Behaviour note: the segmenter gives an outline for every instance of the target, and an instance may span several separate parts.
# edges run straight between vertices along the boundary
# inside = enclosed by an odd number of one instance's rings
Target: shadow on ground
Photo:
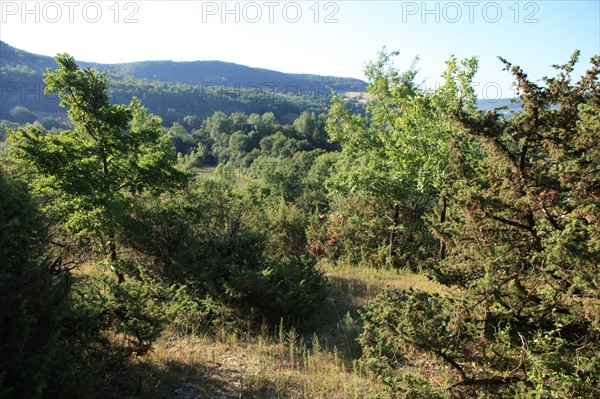
[[[287,398],[291,396],[287,388],[278,386],[266,379],[255,376],[249,379],[245,370],[239,370],[217,363],[209,366],[191,365],[173,361],[158,365],[141,360],[134,360],[113,370],[105,376],[106,382],[105,388],[96,397],[122,399],[128,398],[193,399],[254,399]]]

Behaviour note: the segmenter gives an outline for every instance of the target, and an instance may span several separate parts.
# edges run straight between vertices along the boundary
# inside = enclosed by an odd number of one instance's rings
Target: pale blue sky
[[[533,79],[552,73],[551,64],[566,62],[575,48],[582,51],[580,74],[592,55],[600,53],[600,0],[552,1],[304,1],[143,1],[109,0],[95,1],[26,1],[26,10],[20,1],[0,0],[0,39],[16,47],[47,56],[66,51],[81,60],[112,63],[145,60],[219,60],[283,71],[364,78],[362,72],[365,62],[372,60],[383,46],[401,52],[396,65],[405,69],[416,55],[420,57],[421,78],[433,86],[444,68],[444,61],[451,54],[461,57],[476,55],[480,60],[480,71],[477,76],[479,97],[512,97],[511,79],[495,56],[500,55],[522,66]]]

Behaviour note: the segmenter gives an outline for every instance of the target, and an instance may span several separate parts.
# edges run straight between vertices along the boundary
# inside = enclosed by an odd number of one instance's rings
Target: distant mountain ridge
[[[305,74],[292,74],[220,61],[200,61],[184,62],[162,61],[142,61],[138,62],[115,64],[105,64],[89,62],[77,62],[81,67],[91,67],[107,72],[111,101],[117,103],[128,103],[133,95],[137,96],[151,112],[162,117],[164,125],[169,126],[175,122],[183,123],[185,116],[194,116],[203,119],[220,110],[228,114],[233,112],[258,113],[273,112],[281,123],[291,123],[302,111],[327,112],[332,92],[343,93],[352,109],[359,112],[364,112],[368,95],[366,91],[367,83],[357,79]],[[35,113],[39,120],[47,116],[65,115],[65,109],[59,107],[56,97],[43,94],[43,77],[47,68],[55,69],[57,66],[53,57],[34,54],[13,47],[0,40],[0,119],[11,119],[10,111],[17,106],[22,106]],[[478,100],[477,107],[482,110],[489,110],[504,106],[509,108],[500,112],[510,118],[511,111],[519,110],[520,105],[510,103],[510,99],[499,99],[495,101]]]
[[[137,79],[155,80],[165,82],[186,84],[191,86],[206,85],[224,85],[231,88],[259,88],[296,94],[300,91],[323,91],[322,95],[328,95],[333,90],[342,92],[349,91],[366,91],[367,83],[359,79],[305,74],[292,74],[261,68],[256,68],[223,61],[191,61],[185,62],[163,61],[143,61],[127,63],[107,64],[77,61],[80,66],[89,66],[97,69],[114,73],[123,77],[130,76]],[[34,54],[13,47],[4,42],[0,41],[0,67],[24,65],[35,72],[44,73],[46,68],[56,68],[53,57]]]
[[[327,110],[333,92],[351,93],[356,97],[349,100],[354,110],[364,110],[364,105],[356,95],[366,91],[367,83],[358,79],[302,74],[292,74],[220,61],[196,61],[190,62],[150,61],[116,64],[106,64],[77,61],[81,67],[92,67],[106,72],[109,79],[110,100],[115,103],[127,103],[134,94],[153,113],[162,117],[164,125],[169,126],[175,122],[182,122],[186,116],[205,118],[219,110],[229,114],[233,112],[258,113],[273,112],[281,123],[291,123],[302,111],[323,112]],[[43,77],[47,68],[53,69],[58,68],[53,57],[34,54],[13,47],[0,40],[0,119],[11,119],[10,111],[17,106],[25,107],[36,114],[40,120],[46,117],[65,116],[65,109],[59,107],[56,97],[43,94]]]

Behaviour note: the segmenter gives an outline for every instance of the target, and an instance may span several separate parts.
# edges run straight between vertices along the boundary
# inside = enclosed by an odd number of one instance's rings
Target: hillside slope
[[[79,62],[80,66],[89,66],[106,72],[110,78],[113,102],[127,102],[134,94],[154,113],[163,117],[166,125],[181,120],[187,115],[206,117],[218,110],[226,112],[274,112],[280,120],[292,120],[304,110],[321,112],[325,110],[333,91],[341,92],[350,91],[361,92],[366,90],[366,82],[355,79],[313,75],[291,74],[219,61],[174,62],[170,61],[143,61],[123,64],[107,64]],[[0,99],[0,118],[8,120],[10,110],[16,106],[24,106],[38,114],[64,113],[53,96],[43,95],[43,75],[46,69],[56,67],[53,57],[34,54],[18,49],[0,41],[0,79],[2,83],[2,95]]]

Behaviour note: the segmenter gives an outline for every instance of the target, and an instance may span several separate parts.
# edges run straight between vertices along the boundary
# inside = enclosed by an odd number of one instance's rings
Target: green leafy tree
[[[457,127],[450,144],[448,178],[443,189],[448,201],[445,221],[428,216],[433,233],[446,243],[446,257],[437,263],[439,280],[452,287],[457,294],[450,301],[422,293],[383,295],[367,309],[365,331],[362,337],[364,362],[395,386],[406,388],[407,381],[396,378],[394,372],[400,360],[415,365],[415,352],[432,359],[430,364],[446,376],[445,391],[452,397],[545,398],[593,398],[599,395],[600,358],[598,348],[600,329],[598,314],[599,297],[600,231],[599,219],[600,143],[600,57],[592,57],[590,70],[575,83],[570,79],[579,56],[576,52],[567,64],[556,67],[557,77],[543,78],[541,84],[533,83],[521,69],[502,59],[507,69],[514,75],[519,92],[520,107],[509,119],[497,111],[477,111],[470,107],[468,94],[474,72],[467,63],[458,68],[450,63],[442,90],[447,101],[446,115]],[[430,371],[419,376],[428,380],[432,392],[439,391],[440,382],[433,382]],[[423,385],[416,380],[409,381],[410,389]],[[438,327],[427,325],[436,318]]]
[[[186,115],[183,120],[190,130],[201,128],[202,120],[199,116],[195,115]]]
[[[171,137],[172,142],[177,152],[183,154],[189,154],[192,150],[197,145],[197,141],[190,134],[184,126],[177,122],[175,122],[168,131],[168,132]]]
[[[308,140],[311,144],[317,148],[330,149],[336,148],[335,144],[328,142],[329,137],[325,128],[326,124],[326,114],[320,114],[318,115],[313,112],[305,111],[294,121],[293,126],[299,138]]]
[[[101,252],[105,254],[121,282],[124,277],[120,269],[117,243],[119,226],[123,214],[129,209],[132,195],[145,191],[157,193],[174,188],[185,180],[185,176],[174,167],[175,157],[168,136],[161,135],[161,122],[159,118],[150,116],[135,98],[127,105],[110,105],[108,99],[106,78],[92,68],[79,69],[73,58],[66,54],[55,57],[59,67],[55,72],[48,68],[45,79],[47,93],[58,93],[61,106],[68,107],[68,115],[75,129],[61,132],[57,135],[45,135],[37,128],[22,128],[12,136],[16,156],[35,172],[37,177],[36,185],[43,193],[52,189],[57,197],[55,207],[64,220],[68,233],[99,239]]]
[[[10,114],[13,121],[21,124],[32,123],[37,120],[36,115],[27,108],[23,106],[16,106],[10,110]]]
[[[65,123],[59,119],[54,117],[49,116],[44,118],[43,119],[42,124],[45,129],[49,131],[49,130],[53,129],[58,130],[63,130],[69,127]]]
[[[452,88],[445,87],[435,91],[423,91],[416,82],[416,70],[413,65],[407,72],[401,72],[393,66],[393,58],[397,53],[388,54],[383,50],[376,61],[368,64],[365,70],[369,83],[368,90],[372,97],[364,117],[349,110],[341,98],[334,98],[327,123],[327,128],[332,138],[341,144],[342,149],[335,173],[329,182],[332,191],[342,193],[355,193],[364,198],[385,204],[384,212],[381,216],[384,220],[387,237],[379,237],[381,243],[387,240],[388,250],[388,260],[395,264],[402,255],[419,252],[418,247],[431,245],[422,217],[439,199],[443,215],[446,201],[443,189],[448,174],[450,149],[455,127],[444,112]],[[476,59],[471,59],[464,62],[467,75],[476,68]],[[464,96],[472,106],[475,101],[472,89],[468,89]],[[458,61],[453,58],[449,60],[449,70],[458,70]],[[404,263],[411,261],[410,256]]]
[[[249,135],[253,142],[253,145],[256,147],[262,138],[266,136],[270,135],[274,133],[280,129],[280,124],[276,119],[274,114],[270,112],[261,115],[255,114],[251,114],[248,118],[248,122],[252,129]]]

